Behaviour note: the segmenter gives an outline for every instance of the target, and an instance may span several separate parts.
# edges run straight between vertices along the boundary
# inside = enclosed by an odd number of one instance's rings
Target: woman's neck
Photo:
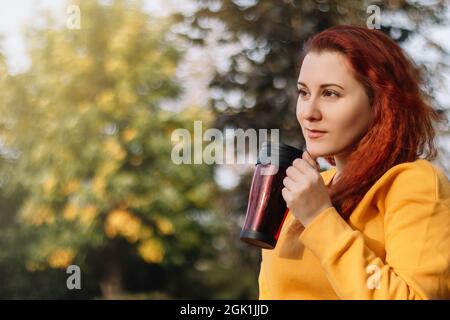
[[[340,176],[340,175],[343,171],[344,167],[345,167],[348,160],[349,155],[339,154],[341,155],[338,155],[334,156],[335,166],[336,171],[331,181],[330,182],[329,186],[335,185]]]

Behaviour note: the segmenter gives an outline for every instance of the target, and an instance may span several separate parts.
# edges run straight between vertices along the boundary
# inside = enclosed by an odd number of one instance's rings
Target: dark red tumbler
[[[303,151],[292,146],[280,143],[276,144],[272,142],[265,142],[260,149],[251,185],[245,221],[240,234],[240,239],[248,244],[267,249],[273,249],[276,245],[281,228],[288,211],[287,205],[282,196],[283,180],[286,175],[286,170],[296,158],[301,158]]]

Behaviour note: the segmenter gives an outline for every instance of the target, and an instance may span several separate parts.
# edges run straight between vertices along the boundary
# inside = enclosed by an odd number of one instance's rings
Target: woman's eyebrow
[[[341,86],[337,84],[333,83],[328,83],[320,85],[320,88],[328,87],[329,86],[336,86],[342,89],[343,90],[345,89]],[[299,80],[298,84],[307,88],[307,85],[304,83],[300,81]]]

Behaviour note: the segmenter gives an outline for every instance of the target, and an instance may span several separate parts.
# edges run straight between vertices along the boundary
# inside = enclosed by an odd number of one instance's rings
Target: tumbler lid
[[[268,164],[268,163],[283,167],[287,167],[291,165],[293,161],[297,158],[301,158],[303,151],[297,148],[286,144],[280,143],[276,143],[269,141],[265,141],[262,145],[258,155],[257,164]]]

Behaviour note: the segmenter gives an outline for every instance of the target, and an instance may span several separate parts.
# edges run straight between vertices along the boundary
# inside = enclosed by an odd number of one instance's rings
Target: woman
[[[298,82],[297,118],[305,136],[307,151],[288,168],[282,193],[290,210],[284,224],[275,250],[262,250],[262,260],[259,278],[259,299],[450,299],[450,183],[445,174],[430,162],[436,155],[434,144],[435,122],[442,120],[437,112],[426,103],[419,90],[420,73],[418,69],[395,42],[379,31],[353,26],[338,26],[326,30],[314,36],[305,45]],[[323,157],[334,167],[320,174],[316,157]]]

